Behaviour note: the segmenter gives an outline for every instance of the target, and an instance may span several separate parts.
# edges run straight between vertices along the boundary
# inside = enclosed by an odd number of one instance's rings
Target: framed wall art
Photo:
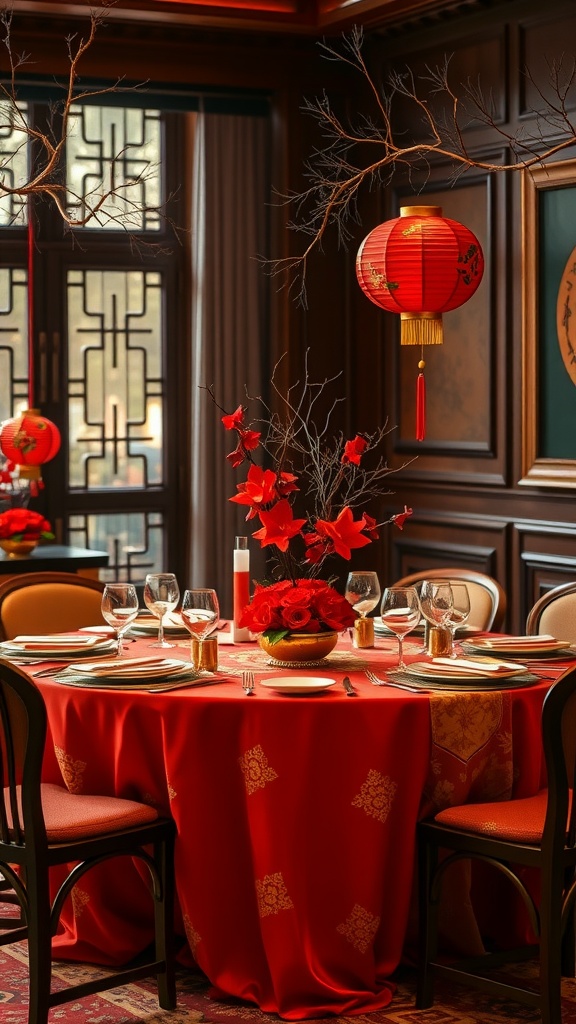
[[[522,184],[523,316],[522,431],[522,477],[519,484],[552,487],[576,487],[576,160],[555,163],[523,173]]]

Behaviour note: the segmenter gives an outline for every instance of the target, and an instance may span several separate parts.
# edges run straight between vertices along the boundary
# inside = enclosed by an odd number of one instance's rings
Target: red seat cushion
[[[478,834],[484,834],[491,838],[537,845],[541,843],[547,804],[548,791],[544,789],[534,796],[508,801],[461,805],[444,809],[436,815],[434,820],[440,824]]]
[[[106,796],[72,794],[62,787],[52,784],[43,784],[41,788],[42,805],[47,835],[49,842],[65,842],[120,830],[140,825],[158,819],[158,813],[153,807],[133,800]]]

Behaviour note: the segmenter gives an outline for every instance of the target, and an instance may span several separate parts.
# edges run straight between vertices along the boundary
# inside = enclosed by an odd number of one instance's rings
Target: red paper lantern
[[[443,217],[441,208],[433,206],[401,207],[401,215],[376,227],[363,241],[357,254],[356,271],[359,283],[368,298],[382,308],[401,315],[401,344],[438,344],[443,342],[442,314],[463,305],[475,292],[482,279],[484,262],[481,246],[473,232],[459,222]],[[422,371],[418,379],[417,436],[420,441],[424,436],[424,377]],[[418,367],[423,371],[425,364],[422,357]]]
[[[37,481],[41,478],[40,466],[49,461],[56,455],[60,447],[60,433],[57,427],[48,419],[40,415],[38,409],[27,409],[20,415],[4,422],[0,428],[0,447],[6,458],[20,467],[19,474],[21,478]]]

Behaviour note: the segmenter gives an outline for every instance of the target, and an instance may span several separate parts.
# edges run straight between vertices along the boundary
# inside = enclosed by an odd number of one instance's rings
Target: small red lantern
[[[61,442],[59,429],[50,420],[40,415],[38,409],[27,409],[20,415],[4,422],[0,428],[0,448],[7,459],[19,466],[19,474],[21,478],[37,481],[41,479],[40,466],[49,461],[57,454]]]
[[[371,301],[386,310],[401,314],[401,344],[441,344],[443,340],[442,314],[463,305],[475,292],[482,279],[484,262],[481,246],[474,234],[461,223],[442,216],[442,208],[433,206],[401,207],[401,215],[376,227],[363,241],[357,254],[356,271],[360,286]],[[417,439],[423,441],[425,430],[424,358],[419,363],[417,409]]]

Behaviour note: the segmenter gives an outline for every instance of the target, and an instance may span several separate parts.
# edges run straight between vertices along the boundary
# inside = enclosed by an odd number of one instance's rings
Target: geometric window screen
[[[162,434],[164,391],[162,357],[162,275],[157,271],[92,270],[69,270],[67,280],[68,302],[68,387],[69,449],[68,484],[71,491],[85,491],[115,488],[142,488],[163,483]]]

